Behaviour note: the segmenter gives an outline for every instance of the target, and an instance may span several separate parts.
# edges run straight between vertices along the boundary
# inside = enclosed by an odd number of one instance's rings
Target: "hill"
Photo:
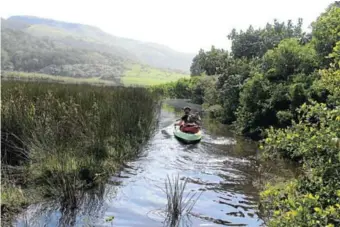
[[[80,81],[103,81],[112,84],[139,85],[158,84],[176,80],[180,78],[189,76],[179,70],[157,69],[142,63],[136,55],[121,47],[112,45],[105,41],[105,35],[87,35],[86,39],[81,31],[84,31],[83,26],[87,27],[87,25],[57,25],[51,28],[50,23],[32,25],[30,21],[24,21],[17,19],[6,20],[2,19],[2,23],[1,36],[2,40],[1,55],[1,67],[3,71],[10,72],[25,72],[29,74],[16,73],[15,75],[26,75],[23,77],[29,77],[51,79],[49,75],[55,76],[59,81],[61,77],[66,77],[65,81],[71,80],[66,78],[77,78]],[[102,37],[104,41],[100,42],[98,37]],[[68,31],[64,30],[64,27],[68,27]],[[96,29],[89,26],[94,32]],[[6,73],[5,76],[13,74]],[[162,47],[165,51],[167,47]],[[85,32],[89,33],[90,29]],[[170,52],[171,48],[166,51]],[[47,33],[50,35],[42,35]]]
[[[180,70],[188,73],[194,54],[181,53],[163,45],[152,43],[147,43],[135,40],[114,36],[107,33],[96,27],[87,25],[59,21],[29,16],[13,16],[4,21],[5,27],[14,28],[36,37],[48,37],[52,39],[66,43],[73,46],[77,46],[81,45],[84,47],[99,50],[120,56],[124,58],[135,60],[148,65],[158,68],[162,68]]]

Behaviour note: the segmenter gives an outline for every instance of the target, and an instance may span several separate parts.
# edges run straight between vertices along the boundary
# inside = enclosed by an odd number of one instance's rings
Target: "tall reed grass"
[[[6,182],[15,182],[2,188],[6,194],[6,187],[11,189],[19,184],[26,188],[35,187],[41,196],[60,198],[63,205],[73,208],[77,207],[77,199],[86,188],[95,186],[98,181],[105,179],[118,168],[121,163],[138,155],[142,146],[151,135],[156,121],[157,99],[153,94],[142,88],[97,87],[88,85],[73,85],[42,83],[16,82],[2,82],[1,99],[1,145],[2,155],[1,164],[16,169],[24,168],[25,176],[25,183],[16,181],[14,175],[2,170],[2,175]],[[7,201],[5,205],[9,206],[13,204]]]
[[[165,191],[167,199],[166,212],[165,226],[174,227],[180,226],[182,218],[189,215],[200,196],[201,196],[202,192],[198,193],[196,192],[192,192],[184,193],[187,185],[188,179],[186,178],[182,181],[179,175],[171,177],[167,176],[165,183]]]

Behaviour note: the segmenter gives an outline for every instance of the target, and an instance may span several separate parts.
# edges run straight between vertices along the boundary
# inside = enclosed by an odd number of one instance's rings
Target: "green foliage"
[[[269,101],[270,95],[270,82],[261,74],[256,74],[250,79],[246,81],[240,93],[240,99],[239,97],[240,104],[236,114],[237,116],[236,124],[238,131],[244,134],[249,135],[255,135],[261,132],[261,127],[269,126],[269,125],[275,124],[275,113]]]
[[[72,207],[77,206],[77,201],[84,190],[106,180],[119,166],[122,162],[137,156],[143,145],[152,133],[156,117],[157,100],[153,94],[142,88],[126,88],[98,87],[86,85],[66,85],[47,83],[2,82],[1,103],[1,135],[2,167],[9,166],[13,169],[24,168],[25,175],[19,174],[20,178],[25,179],[25,187],[37,189],[34,192],[42,197],[52,197],[60,199],[63,205]],[[9,174],[2,172],[3,177],[13,180],[18,179],[18,174]]]
[[[293,114],[289,111],[277,111],[276,116],[276,117],[278,121],[278,125],[282,127],[286,126],[291,124],[291,122],[294,118]]]
[[[340,70],[339,70],[335,68],[329,68],[331,69],[324,70],[320,70],[319,75],[320,73],[320,79],[316,81],[313,85],[313,91],[319,100],[321,99],[327,101],[325,102],[331,106],[339,106],[340,104]]]
[[[193,58],[193,61],[190,69],[192,77],[193,76],[199,76],[203,74],[204,73],[209,76],[212,75],[217,75],[222,73],[226,67],[225,65],[228,61],[229,55],[229,53],[222,49],[217,49],[213,46],[212,46],[210,51],[205,52],[205,51],[201,49],[197,55]]]
[[[322,86],[313,83],[321,75],[317,71],[323,64],[319,57],[320,51],[315,43],[318,38],[302,32],[302,20],[299,20],[296,26],[289,20],[287,24],[276,21],[262,29],[255,29],[250,26],[246,32],[233,30],[228,37],[232,42],[232,53],[214,48],[206,52],[201,49],[192,64],[192,75],[198,75],[205,72],[208,76],[219,75],[215,86],[208,86],[206,93],[201,86],[196,87],[199,95],[192,95],[191,99],[199,96],[198,100],[203,100],[205,106],[215,112],[212,116],[224,123],[229,124],[233,123],[242,135],[258,136],[267,126],[282,127],[290,126],[292,121],[296,121],[298,116],[297,109],[311,98],[323,102],[327,101],[330,105],[334,105],[334,100],[327,99],[328,91]],[[337,17],[337,10],[335,6],[319,17],[313,28],[313,35],[321,32],[320,42],[326,41],[331,48],[327,53],[328,58],[333,60],[333,67],[335,71],[339,66],[338,39],[331,36],[340,32],[337,23],[333,23]],[[218,97],[213,102],[205,97],[205,93]],[[330,39],[321,39],[322,35],[330,33]],[[263,75],[261,79],[255,76],[259,74]],[[327,26],[327,23],[332,23],[332,26]],[[256,91],[258,85],[260,91]]]
[[[295,37],[296,38],[302,38],[303,36],[301,26],[302,28],[302,19],[299,19],[297,25],[294,25],[290,19],[285,25],[285,21],[281,23],[276,20],[275,19],[273,24],[267,23],[265,28],[255,29],[251,26],[245,31],[237,32],[234,28],[232,31],[227,37],[232,41],[232,52],[234,57],[239,58],[246,57],[244,58],[250,59],[256,57],[261,57],[269,50],[276,47],[283,39]]]
[[[195,81],[187,79],[182,78],[177,81],[158,85],[151,86],[149,89],[154,93],[155,93],[163,97],[170,98],[190,98],[192,93],[191,89],[192,83],[195,83]]]
[[[340,160],[340,109],[327,109],[326,104],[319,104],[309,105],[303,104],[299,110],[300,116],[298,123],[294,123],[291,128],[283,129],[269,129],[264,148],[265,154],[271,156],[281,156],[302,161],[305,172],[297,181],[287,186],[274,187],[270,187],[262,193],[262,204],[267,216],[272,218],[269,222],[269,226],[338,226],[340,223],[340,176],[339,172]]]
[[[336,68],[339,69],[340,67],[340,41],[338,41],[333,49],[333,52],[328,56],[331,58],[333,58],[334,63],[333,63]]]
[[[313,29],[312,33],[313,39],[313,43],[317,52],[319,58],[321,62],[321,67],[328,67],[332,60],[329,56],[333,51],[333,49],[336,45],[336,44],[340,39],[340,3],[336,2],[330,6],[326,11],[320,15],[318,19],[312,24]]]
[[[340,108],[340,41],[340,19],[339,2],[334,2],[313,24],[312,34],[306,34],[301,32],[302,20],[299,20],[297,25],[293,25],[289,20],[287,24],[274,21],[273,25],[269,24],[263,29],[254,29],[251,25],[246,32],[233,30],[228,37],[232,42],[232,53],[214,49],[208,52],[200,51],[193,61],[191,73],[196,76],[205,73],[209,76],[214,75],[218,76],[215,86],[206,82],[204,86],[199,83],[195,83],[198,93],[191,93],[191,98],[199,97],[203,102],[203,106],[211,112],[211,116],[216,118],[224,123],[232,124],[238,133],[255,138],[265,138],[262,147],[266,158],[287,158],[302,163],[303,173],[294,180],[274,185],[268,185],[265,191],[261,192],[261,210],[268,226],[340,226]]]
[[[177,81],[169,83],[153,86],[150,87],[151,91],[155,92],[160,95],[167,98],[178,98],[191,99],[194,103],[199,104],[204,104],[205,107],[209,107],[211,104],[215,103],[218,96],[217,89],[216,91],[215,87],[217,80],[217,76],[197,76],[190,79],[186,79],[182,78]]]
[[[320,78],[314,82],[313,90],[318,91],[322,90],[327,92],[326,103],[321,103],[311,102],[311,104],[302,104],[298,111],[299,116],[297,122],[293,121],[291,127],[284,129],[275,129],[272,127],[267,130],[267,137],[264,141],[264,156],[272,158],[277,157],[283,157],[295,160],[299,160],[303,165],[304,173],[296,180],[288,184],[284,185],[267,186],[266,190],[261,193],[261,205],[262,211],[267,218],[268,226],[340,226],[340,175],[339,171],[340,163],[340,111],[339,107],[340,93],[340,71],[333,67],[328,69],[320,70]]]
[[[266,77],[270,80],[274,82],[285,81],[289,80],[291,75],[302,73],[307,75],[314,71],[317,66],[316,57],[315,51],[310,44],[305,45],[301,45],[297,39],[293,38],[291,39],[284,40],[279,43],[278,47],[268,51],[264,56],[263,61],[263,68],[265,72]]]
[[[298,190],[297,181],[288,182],[284,185],[275,185],[277,186],[268,185],[265,191],[261,193],[262,202],[261,207],[266,218],[266,226],[273,227],[299,226],[312,227],[316,226],[335,227],[339,225],[340,211],[340,204],[335,202],[335,205],[323,206],[320,200],[320,196],[309,193],[307,194],[300,193]],[[337,194],[332,200],[339,202],[340,198],[339,190]]]

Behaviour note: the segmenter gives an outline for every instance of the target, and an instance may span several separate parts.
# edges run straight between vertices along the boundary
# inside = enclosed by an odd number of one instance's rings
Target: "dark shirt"
[[[200,119],[199,116],[197,116],[190,114],[184,114],[186,115],[182,116],[181,120],[185,122],[186,123],[194,123],[199,124]]]
[[[188,121],[189,116],[190,115],[186,114],[185,115],[181,117],[181,120],[185,122],[186,124]]]

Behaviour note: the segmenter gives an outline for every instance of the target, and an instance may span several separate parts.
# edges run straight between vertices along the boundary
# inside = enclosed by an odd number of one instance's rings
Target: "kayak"
[[[197,133],[190,133],[182,132],[179,125],[175,125],[174,132],[174,136],[178,139],[186,143],[195,143],[199,142],[202,138],[202,134],[200,128]]]

